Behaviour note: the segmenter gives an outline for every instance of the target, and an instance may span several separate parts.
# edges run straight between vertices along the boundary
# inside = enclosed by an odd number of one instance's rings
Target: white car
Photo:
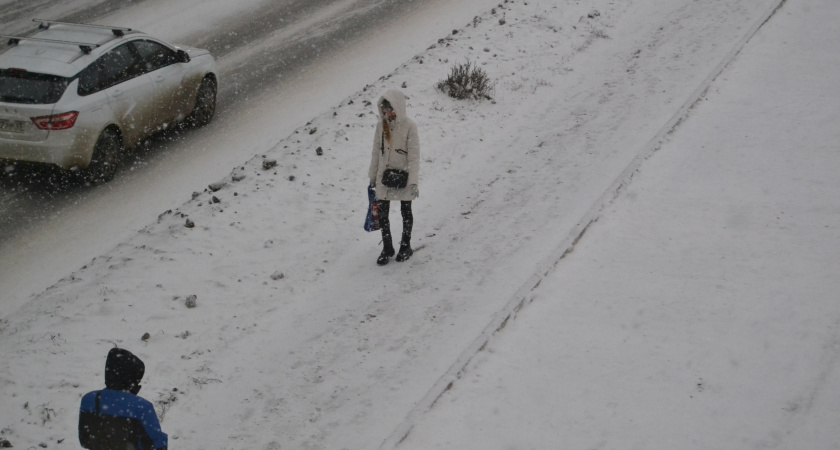
[[[40,22],[39,31],[28,37],[0,36],[11,46],[0,57],[0,160],[44,163],[80,172],[90,181],[107,181],[113,177],[123,149],[133,147],[155,132],[180,123],[202,126],[210,122],[215,112],[217,87],[216,62],[207,50],[171,45],[138,31],[126,28],[60,22],[35,19]]]

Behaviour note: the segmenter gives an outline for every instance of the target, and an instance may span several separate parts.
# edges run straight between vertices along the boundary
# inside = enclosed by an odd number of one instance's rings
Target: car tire
[[[201,127],[209,124],[215,114],[216,106],[216,102],[217,86],[216,81],[212,78],[208,77],[203,79],[199,87],[196,97],[195,105],[187,120],[188,125],[195,127]]]
[[[119,134],[114,129],[105,129],[99,137],[95,145],[91,161],[85,172],[85,177],[87,181],[94,183],[103,183],[111,180],[115,176],[122,149],[122,143]]]

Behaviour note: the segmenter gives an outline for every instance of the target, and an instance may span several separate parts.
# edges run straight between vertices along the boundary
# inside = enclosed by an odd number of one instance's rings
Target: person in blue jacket
[[[167,450],[168,442],[168,435],[163,433],[156,413],[152,404],[137,395],[141,387],[140,383],[145,371],[145,365],[139,358],[127,350],[113,347],[107,355],[105,370],[105,389],[87,393],[81,400],[79,420],[79,441],[83,448],[93,450]]]

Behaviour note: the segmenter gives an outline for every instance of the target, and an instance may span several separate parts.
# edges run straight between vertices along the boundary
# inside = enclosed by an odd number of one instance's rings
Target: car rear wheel
[[[199,127],[209,124],[215,114],[216,104],[217,85],[214,79],[208,77],[202,80],[197,93],[195,105],[193,110],[187,120],[190,126]]]
[[[90,164],[85,172],[85,178],[89,181],[95,183],[103,183],[109,181],[115,176],[122,148],[122,143],[119,135],[114,129],[106,129],[100,136],[96,143]]]

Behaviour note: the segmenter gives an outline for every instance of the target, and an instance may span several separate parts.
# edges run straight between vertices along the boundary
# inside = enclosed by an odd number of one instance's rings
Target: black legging
[[[386,248],[393,245],[391,236],[389,216],[390,205],[390,201],[380,199],[378,209],[380,228],[382,232],[383,243]],[[412,201],[401,201],[401,212],[403,221],[403,225],[401,245],[405,245],[410,246],[410,241],[413,224]]]

